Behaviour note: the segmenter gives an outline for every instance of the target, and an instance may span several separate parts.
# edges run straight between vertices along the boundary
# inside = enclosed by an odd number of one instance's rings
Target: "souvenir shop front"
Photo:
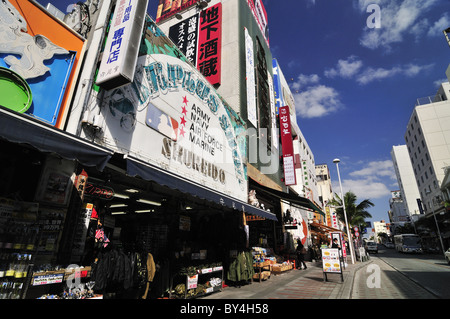
[[[1,207],[0,249],[1,253],[0,279],[3,299],[67,298],[190,298],[221,290],[228,277],[235,279],[229,272],[230,267],[244,253],[251,257],[245,219],[277,220],[275,215],[201,186],[174,176],[136,161],[132,164],[120,155],[23,116],[1,109],[1,166],[3,181],[0,191]]]
[[[0,107],[0,169],[2,180],[0,191],[0,299],[24,299],[31,290],[33,277],[37,285],[42,278],[34,275],[58,267],[59,273],[56,280],[72,274],[72,270],[65,271],[68,264],[59,262],[59,243],[69,214],[70,202],[74,192],[75,172],[77,163],[102,170],[112,155],[110,151],[66,133],[31,117]]]
[[[104,298],[152,299],[157,298],[194,298],[221,290],[229,275],[230,267],[241,254],[248,253],[248,239],[245,227],[245,216],[256,216],[253,218],[277,219],[274,215],[213,191],[207,190],[202,186],[169,174],[155,167],[150,169],[148,165],[131,159],[125,159],[120,155],[114,155],[102,172],[86,167],[78,173],[88,176],[83,196],[79,201],[80,213],[70,224],[77,225],[66,239],[62,241],[63,251],[71,251],[70,262],[84,266],[89,265],[92,270],[90,281],[96,282],[93,291]],[[120,262],[112,273],[110,268],[112,260]]]

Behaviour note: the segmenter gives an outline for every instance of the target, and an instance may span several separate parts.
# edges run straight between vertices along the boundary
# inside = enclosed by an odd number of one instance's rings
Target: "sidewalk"
[[[240,288],[234,287],[226,287],[220,292],[206,296],[201,299],[350,299],[356,271],[360,268],[368,265],[370,262],[358,262],[353,265],[349,264],[343,272],[344,282],[341,282],[341,278],[340,274],[328,274],[328,281],[324,281],[321,262],[306,262],[308,268],[305,270],[300,270],[294,269],[278,275],[272,275],[268,280],[260,282],[256,281]]]

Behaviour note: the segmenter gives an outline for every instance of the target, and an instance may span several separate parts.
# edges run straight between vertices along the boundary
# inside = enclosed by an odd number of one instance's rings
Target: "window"
[[[433,170],[431,166],[430,165],[429,170],[431,175],[433,175]]]
[[[428,162],[429,160],[429,158],[428,153],[425,153],[425,157]]]

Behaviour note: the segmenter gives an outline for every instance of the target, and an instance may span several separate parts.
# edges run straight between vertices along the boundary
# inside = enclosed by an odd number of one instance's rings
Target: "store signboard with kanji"
[[[289,106],[284,106],[279,108],[280,133],[281,139],[283,159],[285,185],[296,185],[296,178],[294,162],[294,154],[292,138],[291,131],[291,124],[290,119]]]
[[[148,16],[133,81],[117,88],[105,91],[101,95],[93,89],[89,102],[92,112],[98,113],[98,121],[102,131],[102,143],[111,147],[117,152],[159,168],[163,172],[199,185],[204,188],[247,203],[247,178],[245,166],[246,150],[245,123],[218,94],[215,89],[201,73],[188,60],[175,43],[166,36],[152,19]],[[223,198],[217,201],[222,205]]]
[[[146,8],[147,10],[148,0],[118,0],[115,8],[113,17],[111,21],[101,62],[96,81],[96,84],[107,89],[115,88],[132,81],[134,76],[139,47],[141,39],[141,34],[144,23]]]
[[[176,44],[186,57],[205,77],[213,85],[220,84],[221,76],[221,57],[222,35],[222,8],[221,3],[219,3],[202,11],[170,27],[169,32],[170,39]]]

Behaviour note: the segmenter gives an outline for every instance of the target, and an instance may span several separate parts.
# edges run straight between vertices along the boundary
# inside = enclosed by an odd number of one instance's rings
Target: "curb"
[[[374,261],[370,259],[368,261],[362,262],[353,269],[349,271],[349,274],[347,275],[347,279],[346,283],[344,280],[344,285],[340,290],[337,297],[335,298],[344,299],[351,299],[351,297],[353,289],[354,279],[356,275],[357,272],[368,265]]]

